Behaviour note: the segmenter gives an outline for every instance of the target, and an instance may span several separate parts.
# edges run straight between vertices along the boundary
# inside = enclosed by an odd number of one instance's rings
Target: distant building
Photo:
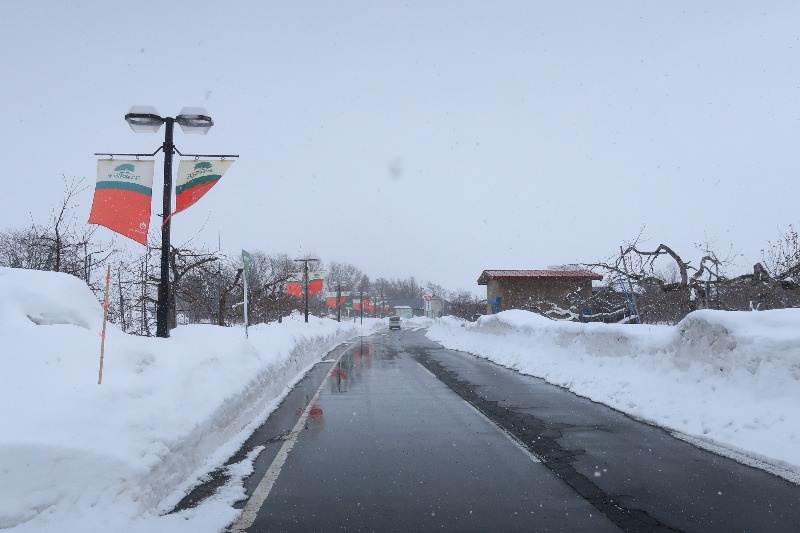
[[[413,313],[412,308],[409,306],[394,306],[394,315],[403,318],[413,318]]]
[[[397,308],[410,309],[411,314],[409,318],[413,317],[424,316],[424,302],[422,298],[416,299],[390,299],[384,300],[394,316],[404,316],[397,313]],[[406,314],[408,311],[404,311]]]
[[[487,285],[487,315],[510,309],[523,309],[538,311],[537,305],[541,302],[545,302],[566,310],[577,304],[579,313],[590,299],[592,292],[592,280],[602,280],[601,276],[585,270],[484,270],[478,280],[478,285]]]
[[[425,295],[424,298],[424,313],[427,318],[438,318],[443,315],[445,307],[445,300],[436,296]]]

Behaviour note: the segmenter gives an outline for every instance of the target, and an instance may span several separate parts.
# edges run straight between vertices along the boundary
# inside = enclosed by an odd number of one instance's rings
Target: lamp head
[[[213,121],[204,108],[200,107],[184,107],[175,120],[180,126],[184,133],[189,134],[198,134],[205,135],[213,125]]]
[[[141,133],[157,133],[165,120],[160,116],[155,108],[151,106],[132,106],[129,112],[125,116],[126,121],[134,132]]]

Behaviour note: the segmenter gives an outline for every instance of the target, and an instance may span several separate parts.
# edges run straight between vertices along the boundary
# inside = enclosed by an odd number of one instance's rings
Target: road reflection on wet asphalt
[[[404,351],[399,339],[408,332],[403,330],[377,334],[351,343],[336,363],[326,365],[327,379],[308,413],[305,425],[249,531],[618,531],[617,527],[544,466],[537,461]]]

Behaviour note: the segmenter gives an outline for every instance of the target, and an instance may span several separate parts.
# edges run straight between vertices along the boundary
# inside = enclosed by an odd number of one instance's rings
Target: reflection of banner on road
[[[97,161],[97,184],[88,223],[101,225],[146,246],[151,212],[151,203],[154,168],[154,160],[124,160],[102,159]]]
[[[220,160],[180,160],[176,185],[176,208],[170,217],[190,207],[209,191],[221,178],[234,161]]]

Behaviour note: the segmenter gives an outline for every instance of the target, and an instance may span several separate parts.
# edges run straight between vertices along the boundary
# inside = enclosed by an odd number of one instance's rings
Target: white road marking
[[[542,461],[538,456],[525,447],[523,443],[519,441],[516,437],[497,424],[476,407],[466,400],[462,398],[462,401],[491,425],[494,427],[504,435],[532,461],[540,464]],[[418,361],[417,362],[421,368],[437,381],[441,381],[427,368]]]
[[[328,375],[326,375],[315,394],[308,404],[297,422],[293,428],[262,479],[245,506],[242,513],[237,521],[230,529],[230,533],[244,533],[254,522],[258,512],[267,498],[279,475],[301,431],[304,427],[312,407],[318,398],[328,379]],[[344,352],[333,363],[339,362]]]
[[[440,381],[429,369],[417,361],[420,366],[425,372],[438,381]]]
[[[483,412],[467,401],[462,399],[463,401],[477,413],[493,426],[501,432],[532,461],[538,463],[542,463],[541,459],[527,448],[513,435],[487,417]]]

